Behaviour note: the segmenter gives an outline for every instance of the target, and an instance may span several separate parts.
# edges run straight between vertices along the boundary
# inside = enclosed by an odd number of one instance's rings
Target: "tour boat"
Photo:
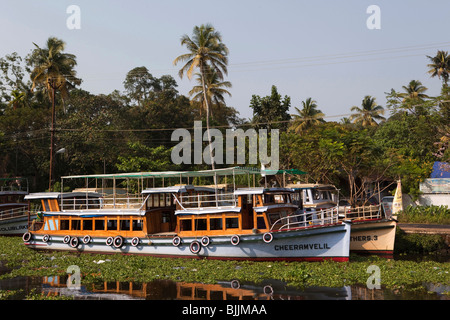
[[[28,204],[24,201],[24,197],[28,194],[28,184],[26,179],[20,178],[0,178],[0,236],[22,236],[27,231],[29,219],[28,212]],[[35,216],[30,217],[34,218]]]
[[[377,255],[383,257],[390,258],[393,256],[397,221],[390,213],[386,206],[376,205],[363,206],[353,208],[345,207],[345,210],[339,206],[338,191],[333,185],[313,184],[292,184],[288,186],[292,188],[297,192],[300,193],[303,205],[305,211],[310,211],[312,215],[318,214],[322,210],[330,210],[330,208],[337,208],[340,220],[351,222],[350,246],[350,252],[360,254]]]
[[[49,193],[30,194],[26,198],[30,200],[40,200],[44,209],[41,222],[35,223],[23,237],[24,242],[29,248],[51,250],[66,250],[80,252],[137,254],[161,257],[204,258],[215,259],[250,260],[302,260],[317,261],[328,259],[339,261],[347,261],[349,257],[350,227],[348,223],[338,220],[337,209],[324,210],[314,218],[301,210],[292,201],[293,190],[289,188],[234,188],[230,191],[217,188],[188,185],[173,185],[175,186],[145,188],[140,195],[141,202],[128,197],[122,201],[117,198],[106,200],[101,194],[89,192]]]

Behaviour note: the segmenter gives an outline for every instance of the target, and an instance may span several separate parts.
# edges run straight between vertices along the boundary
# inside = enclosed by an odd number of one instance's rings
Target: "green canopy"
[[[122,173],[108,174],[75,175],[71,176],[63,176],[62,179],[88,178],[107,179],[121,179],[134,178],[138,179],[145,178],[165,178],[176,177],[180,178],[189,177],[196,177],[219,176],[232,175],[255,174],[264,174],[270,175],[287,173],[288,174],[307,174],[304,172],[296,169],[276,170],[261,170],[257,168],[249,167],[238,167],[223,168],[212,170],[186,171],[173,171],[151,172]]]

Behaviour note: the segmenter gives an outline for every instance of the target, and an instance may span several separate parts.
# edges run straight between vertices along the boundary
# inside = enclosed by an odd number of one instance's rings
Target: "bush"
[[[403,211],[399,212],[398,217],[398,222],[409,223],[417,223],[440,224],[450,224],[450,209],[446,206],[419,206],[415,207],[411,206],[407,206]]]

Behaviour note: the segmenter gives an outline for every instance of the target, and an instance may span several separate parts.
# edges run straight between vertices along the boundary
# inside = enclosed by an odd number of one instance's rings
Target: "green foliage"
[[[223,261],[210,260],[158,258],[133,255],[74,254],[59,252],[54,252],[43,254],[24,247],[20,238],[2,238],[0,240],[0,250],[2,259],[10,270],[1,275],[0,279],[14,278],[21,276],[66,276],[67,267],[71,265],[78,265],[81,271],[81,282],[82,286],[99,283],[117,281],[121,282],[128,281],[140,283],[163,279],[188,282],[216,283],[220,281],[229,281],[237,279],[243,282],[252,282],[257,283],[269,280],[282,281],[291,286],[300,287],[318,286],[335,287],[357,284],[365,285],[368,278],[367,268],[371,265],[375,265],[380,268],[383,287],[392,289],[402,287],[409,290],[422,289],[425,283],[444,284],[450,284],[450,264],[430,261],[422,262],[388,260],[375,257],[351,257],[351,262],[339,262],[327,261],[314,263],[308,262],[281,262]],[[37,292],[32,292],[27,299],[41,299],[46,298]],[[13,296],[13,293],[0,292],[7,298]],[[429,249],[434,245],[430,241]]]
[[[253,110],[253,115],[252,122],[256,129],[262,128],[273,129],[281,129],[286,128],[286,123],[275,123],[284,121],[286,122],[291,119],[290,115],[288,113],[290,106],[290,97],[286,96],[282,99],[281,94],[278,93],[277,87],[274,84],[271,89],[271,96],[261,97],[257,95],[252,95],[250,106]]]
[[[444,250],[448,248],[448,247],[441,235],[433,234],[407,234],[399,228],[397,228],[396,233],[395,248],[395,252],[398,254],[406,253],[409,254],[426,254],[438,252],[440,250]]]
[[[438,224],[450,224],[450,209],[446,206],[417,206],[415,207],[411,206],[407,206],[404,210],[400,212],[398,216],[399,222],[408,223],[415,223]]]
[[[171,161],[171,150],[163,146],[159,146],[154,148],[148,147],[139,142],[133,143],[128,144],[130,152],[125,156],[118,156],[117,170],[124,172],[156,171],[166,171],[175,166]]]

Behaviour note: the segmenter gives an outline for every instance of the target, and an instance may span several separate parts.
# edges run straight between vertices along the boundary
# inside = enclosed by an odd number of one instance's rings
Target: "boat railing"
[[[333,207],[333,208],[318,210],[307,211],[303,210],[298,210],[295,214],[279,218],[279,219],[272,223],[270,231],[285,230],[327,225],[334,224],[338,222],[338,207]]]
[[[91,198],[78,198],[62,199],[60,203],[60,209],[63,211],[90,210],[109,209],[141,209],[144,201],[142,197],[136,196],[126,196],[122,197],[113,197]]]
[[[379,205],[372,205],[368,206],[362,206],[349,209],[345,214],[345,219],[352,220],[362,220],[373,219],[377,219],[381,218],[381,206]]]
[[[28,215],[28,207],[24,206],[22,207],[0,211],[0,220],[4,220],[16,217],[19,217]]]
[[[235,207],[237,204],[237,199],[234,193],[219,193],[215,194],[214,193],[210,194],[206,194],[186,195],[182,195],[178,201],[181,207],[186,208],[204,208]]]

